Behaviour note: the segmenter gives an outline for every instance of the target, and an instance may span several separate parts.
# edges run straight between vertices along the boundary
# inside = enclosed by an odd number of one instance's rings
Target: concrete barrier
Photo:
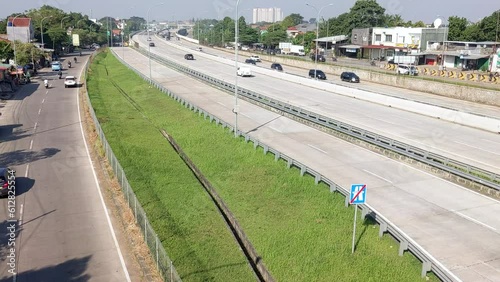
[[[500,133],[500,120],[492,118],[459,111],[419,102],[381,94],[335,84],[310,79],[306,77],[297,76],[260,67],[248,65],[254,73],[258,73],[314,88],[331,92],[350,97],[408,111],[448,121],[497,133]],[[229,65],[234,66],[234,60],[228,59],[204,53],[198,53],[197,56],[203,57]],[[171,46],[188,52],[192,49],[167,42]],[[393,76],[394,78],[406,81],[407,77],[403,76]],[[381,76],[384,74],[372,73],[373,77],[372,80],[376,80],[377,76]],[[189,65],[185,65],[200,72],[204,70],[194,68]],[[181,65],[186,62],[180,61]],[[424,81],[415,80],[419,82]]]

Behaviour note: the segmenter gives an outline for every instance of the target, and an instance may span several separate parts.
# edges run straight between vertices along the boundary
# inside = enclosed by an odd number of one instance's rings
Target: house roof
[[[11,23],[13,22],[13,26],[18,27],[29,27],[31,24],[31,18],[22,18],[18,17],[14,19],[14,17],[9,17],[8,20],[9,23]],[[14,20],[14,22],[12,21]]]
[[[318,38],[318,41],[321,42],[340,42],[348,39],[348,36],[346,35],[336,35],[338,36],[334,36]],[[316,41],[316,39],[312,40],[315,41]]]

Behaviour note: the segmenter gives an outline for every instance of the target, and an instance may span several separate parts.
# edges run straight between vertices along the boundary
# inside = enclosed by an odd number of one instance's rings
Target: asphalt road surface
[[[274,113],[240,100],[239,129],[315,170],[344,187],[349,187],[353,183],[366,183],[368,188],[367,203],[394,223],[442,263],[463,281],[500,281],[500,219],[497,215],[500,211],[500,202],[469,190],[411,167],[343,141]],[[153,78],[174,93],[192,102],[230,124],[234,124],[234,97],[196,80],[174,71],[153,61],[152,66]],[[130,49],[114,48],[119,56],[123,54],[126,61],[144,74],[149,75],[148,58]],[[178,58],[180,54],[166,46],[156,47],[155,51],[171,58]],[[197,67],[208,62],[200,59],[194,63]],[[277,91],[281,87],[270,82],[269,87]],[[258,77],[248,79],[247,87],[255,80],[258,84]],[[220,73],[226,72],[221,66],[217,65],[214,69],[220,68]],[[215,70],[210,70],[211,75],[219,73]],[[286,89],[293,89],[294,85],[288,85]]]
[[[10,252],[7,240],[11,230],[6,229],[9,224],[8,199],[0,199],[0,217],[3,221],[1,228],[0,251],[1,249],[0,281],[30,282],[35,281],[131,281],[116,239],[96,178],[83,136],[78,100],[78,88],[64,88],[63,79],[59,80],[55,72],[44,69],[39,78],[21,88],[12,99],[8,101],[2,111],[0,130],[0,164],[16,169],[16,180],[15,219],[19,220],[15,228],[15,250]],[[83,68],[83,62],[79,62],[70,69],[63,70],[64,75],[72,75],[79,76]],[[43,78],[49,78],[51,87],[47,90],[43,85]],[[6,264],[13,252],[16,258],[14,265]],[[12,280],[12,272],[17,272],[16,280]]]

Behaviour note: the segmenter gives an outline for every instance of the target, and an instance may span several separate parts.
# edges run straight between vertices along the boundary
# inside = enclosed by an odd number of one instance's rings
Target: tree
[[[302,16],[299,14],[293,13],[289,15],[282,20],[281,25],[285,30],[289,28],[290,27],[298,25],[302,23],[303,21],[303,16]]]
[[[386,15],[385,18],[385,22],[387,27],[391,27],[406,26],[407,24],[399,14],[395,15]],[[411,24],[411,21],[410,22]]]
[[[15,44],[16,46],[16,56],[17,62],[15,62],[19,65],[24,65],[36,60],[37,60],[43,55],[42,51],[33,44],[31,43],[23,43],[19,41],[16,40]]]
[[[467,27],[468,23],[467,19],[463,17],[453,16],[452,16],[448,18],[448,24],[449,22],[448,29],[449,27],[448,36],[448,40],[453,41],[460,41],[464,40],[464,33]]]
[[[422,21],[420,20],[413,24],[413,27],[426,27],[426,24]]]
[[[385,14],[385,9],[378,4],[375,0],[357,0],[353,7],[350,10],[348,19],[349,27],[349,35],[353,28],[366,28],[371,27],[384,26],[386,17]]]
[[[12,45],[10,42],[4,41],[0,41],[0,62],[2,62],[4,60],[8,60],[14,57],[14,53],[13,50]]]
[[[6,29],[7,25],[6,23],[7,19],[4,23],[4,21],[0,21],[0,34],[6,34],[7,32],[7,27]]]

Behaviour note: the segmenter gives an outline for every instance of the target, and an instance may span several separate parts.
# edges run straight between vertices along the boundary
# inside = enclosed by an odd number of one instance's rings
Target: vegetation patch
[[[211,182],[237,219],[276,281],[420,281],[421,263],[408,252],[402,257],[398,257],[398,244],[390,236],[378,237],[378,226],[370,220],[358,220],[356,243],[356,252],[351,254],[352,227],[354,209],[344,207],[344,197],[336,193],[330,193],[325,184],[316,185],[311,177],[301,177],[296,169],[287,169],[283,161],[275,162],[273,155],[264,155],[261,149],[256,150],[242,139],[236,139],[228,130],[209,122],[154,88],[149,88],[147,83],[105,51],[94,60],[88,83],[91,100],[109,143],[124,169],[131,184],[158,235],[184,281],[251,281],[255,279],[241,252],[214,205],[191,173],[160,133],[160,129],[166,130]],[[438,281],[432,274],[429,280]]]

